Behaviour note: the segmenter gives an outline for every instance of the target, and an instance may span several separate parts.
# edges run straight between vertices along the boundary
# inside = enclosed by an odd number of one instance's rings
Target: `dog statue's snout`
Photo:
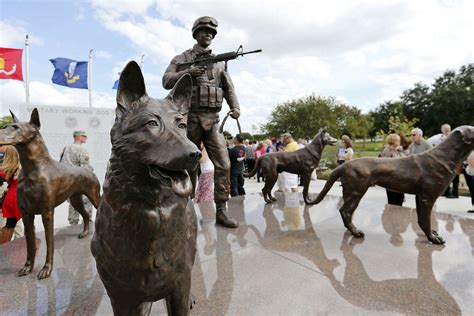
[[[199,161],[197,160],[201,159],[202,155],[200,151],[196,151],[189,154],[189,156],[190,160],[195,161]]]

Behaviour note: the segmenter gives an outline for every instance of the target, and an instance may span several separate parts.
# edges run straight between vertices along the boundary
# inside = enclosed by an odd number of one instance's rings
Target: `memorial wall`
[[[53,159],[59,160],[62,151],[65,146],[73,142],[73,131],[78,130],[86,131],[88,138],[85,147],[90,155],[90,161],[99,180],[102,184],[105,176],[106,168],[111,152],[110,131],[115,119],[115,108],[109,108],[70,107],[48,106],[36,106],[39,112],[41,125],[40,130],[50,154]],[[35,106],[20,106],[20,121],[29,121],[31,113]]]

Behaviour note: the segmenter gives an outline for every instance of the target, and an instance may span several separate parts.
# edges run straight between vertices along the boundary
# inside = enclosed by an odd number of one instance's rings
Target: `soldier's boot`
[[[227,209],[225,201],[221,203],[216,203],[216,224],[219,224],[225,227],[232,228],[237,228],[238,224],[236,220],[231,216]]]

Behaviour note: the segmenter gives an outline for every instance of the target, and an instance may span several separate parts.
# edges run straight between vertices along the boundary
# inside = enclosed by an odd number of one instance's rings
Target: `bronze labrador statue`
[[[84,207],[81,195],[85,194],[97,209],[100,198],[100,185],[98,179],[92,171],[86,168],[68,166],[52,159],[49,154],[47,148],[39,131],[40,125],[38,110],[35,108],[32,112],[29,122],[20,122],[16,116],[11,112],[14,122],[4,127],[0,132],[0,145],[14,145],[18,152],[22,169],[18,181],[18,202],[24,224],[27,247],[27,260],[23,268],[18,273],[18,277],[30,274],[34,266],[36,252],[35,237],[34,216],[40,214],[44,225],[47,248],[46,263],[37,275],[39,280],[50,276],[53,265],[54,243],[54,208],[69,198],[72,205],[82,216],[84,223],[83,231],[77,237],[82,238],[88,234],[90,218]]]
[[[364,237],[364,233],[356,228],[352,222],[352,215],[369,187],[373,185],[378,185],[393,191],[417,195],[416,206],[419,225],[429,240],[436,245],[446,243],[436,231],[431,229],[431,211],[436,200],[445,190],[455,176],[455,168],[467,155],[474,147],[474,126],[462,126],[457,128],[439,145],[432,149],[421,154],[400,158],[362,158],[349,161],[336,168],[315,200],[309,204],[317,204],[324,198],[337,179],[341,178],[343,189],[343,198],[344,202],[340,210],[344,226],[351,232],[354,237],[360,238]]]
[[[333,145],[338,141],[326,132],[325,128],[321,128],[311,143],[303,148],[293,152],[275,152],[264,155],[258,159],[253,170],[249,173],[244,174],[245,177],[253,177],[260,167],[265,178],[265,184],[262,190],[263,196],[266,203],[271,203],[277,200],[272,196],[271,191],[278,178],[278,174],[284,171],[295,174],[299,174],[302,178],[302,183],[304,184],[303,195],[305,202],[309,204],[308,192],[311,179],[311,175],[314,169],[318,167],[324,147],[327,145]]]
[[[169,315],[188,315],[190,306],[191,273],[196,254],[197,219],[189,197],[192,192],[192,183],[186,170],[195,168],[201,156],[200,150],[187,138],[186,131],[187,113],[191,103],[192,84],[190,75],[183,76],[164,100],[158,100],[147,96],[144,79],[137,63],[133,61],[127,64],[120,76],[117,97],[116,120],[111,132],[112,152],[103,188],[103,194],[97,214],[95,231],[91,245],[92,253],[96,260],[98,271],[106,289],[115,315],[141,315],[150,313],[152,302],[165,298]]]

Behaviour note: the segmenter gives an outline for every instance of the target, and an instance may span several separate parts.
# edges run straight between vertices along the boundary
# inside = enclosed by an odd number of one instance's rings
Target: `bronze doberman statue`
[[[271,191],[278,178],[278,173],[287,172],[300,175],[304,184],[303,195],[305,202],[309,204],[308,194],[312,171],[318,167],[324,147],[327,145],[333,145],[338,141],[327,133],[325,128],[321,128],[311,143],[303,148],[293,152],[278,152],[266,154],[258,159],[253,170],[249,173],[244,174],[245,177],[252,177],[261,168],[266,181],[262,191],[265,202],[271,203],[277,200],[272,196]]]
[[[95,233],[90,247],[96,260],[98,271],[106,289],[115,315],[142,315],[150,313],[152,302],[165,298],[169,315],[188,315],[190,306],[191,273],[196,254],[197,218],[189,198],[192,192],[192,183],[186,170],[195,168],[201,156],[200,150],[187,138],[187,114],[191,104],[192,85],[191,76],[184,75],[164,100],[158,100],[147,96],[144,79],[137,63],[133,61],[127,64],[120,76],[117,97],[116,120],[111,132],[112,152],[103,188],[103,194],[97,214]]]
[[[340,210],[344,226],[351,232],[354,237],[360,238],[364,237],[364,233],[356,228],[352,222],[352,215],[369,187],[373,185],[378,185],[393,191],[417,195],[416,206],[419,225],[430,242],[437,244],[446,243],[436,231],[431,229],[431,216],[432,208],[436,200],[446,189],[454,177],[456,167],[474,148],[474,126],[459,126],[441,144],[432,149],[417,155],[400,158],[362,158],[349,161],[335,169],[326,183],[323,189],[311,204],[317,204],[324,198],[337,179],[341,178],[341,183],[343,187],[343,198],[344,202]]]
[[[23,268],[18,273],[18,277],[30,274],[34,266],[36,252],[35,237],[34,216],[40,214],[44,225],[47,248],[46,263],[38,274],[39,280],[50,276],[53,266],[54,244],[54,208],[69,198],[72,205],[82,216],[84,223],[83,231],[77,237],[82,238],[88,234],[90,218],[83,205],[82,194],[86,195],[95,207],[98,208],[100,197],[100,184],[94,173],[87,168],[67,166],[52,159],[40,133],[40,123],[38,111],[36,107],[32,112],[29,122],[22,122],[11,112],[14,122],[5,126],[0,132],[0,145],[13,145],[18,151],[22,168],[18,180],[18,202],[24,224],[27,247],[27,259]]]

